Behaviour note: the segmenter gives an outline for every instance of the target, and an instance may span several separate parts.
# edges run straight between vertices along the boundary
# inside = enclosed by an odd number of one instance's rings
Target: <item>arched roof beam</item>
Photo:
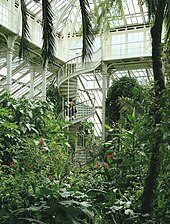
[[[20,71],[21,69],[25,67],[26,64],[27,66],[27,62],[25,61],[24,60],[21,64],[14,69],[13,68],[12,75],[14,75]]]
[[[56,33],[57,31],[57,30],[60,25],[61,24],[64,17],[69,9],[70,8],[74,7],[75,3],[77,0],[71,0],[63,9],[58,19],[57,17],[56,20],[57,20],[55,26],[54,24],[54,29]],[[56,14],[57,16],[57,13]]]

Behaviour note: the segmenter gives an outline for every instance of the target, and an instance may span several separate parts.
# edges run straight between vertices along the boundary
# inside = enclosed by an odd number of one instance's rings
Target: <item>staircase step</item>
[[[82,63],[82,59],[81,57],[77,57],[68,61],[68,62],[59,69],[58,74],[58,78],[59,84],[58,86],[60,94],[66,99],[64,100],[68,99],[69,94],[69,98],[76,99],[77,97],[77,89],[78,79],[79,75],[86,74],[93,71],[98,68],[101,63],[101,53],[100,49],[93,53],[92,58],[94,60],[84,63]],[[76,105],[77,109],[78,113],[77,111],[76,118],[72,121],[70,122],[75,123],[87,119],[95,113],[95,108],[92,106],[90,106],[92,101],[88,100],[86,101],[87,105],[83,104],[80,107],[78,104]],[[69,83],[69,87],[68,89],[68,85]],[[69,89],[69,93],[68,95],[68,91]]]
[[[67,88],[68,90],[68,85],[65,83],[61,85],[60,88],[60,89],[65,88]],[[69,84],[69,89],[73,88],[77,87],[77,83],[75,84]]]
[[[64,87],[66,88],[60,89],[60,92],[68,92],[68,88]],[[76,92],[77,92],[77,89],[73,88],[69,88],[69,92],[72,92],[70,91],[74,92],[73,91]]]
[[[91,158],[89,154],[88,152],[87,154],[87,149],[86,148],[81,146],[77,146],[77,148],[75,150],[75,162],[77,162],[83,165],[84,164],[86,164]]]
[[[69,98],[75,98],[76,98],[77,94],[75,91],[73,92],[69,92]],[[63,95],[61,96],[64,96],[66,99],[68,96],[68,92],[61,92],[59,93]],[[73,96],[74,96],[75,97],[73,97]]]

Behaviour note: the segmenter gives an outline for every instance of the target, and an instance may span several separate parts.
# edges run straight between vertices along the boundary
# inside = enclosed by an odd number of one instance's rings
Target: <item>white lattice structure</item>
[[[106,93],[112,78],[118,78],[125,75],[137,77],[140,83],[152,79],[151,47],[150,38],[150,29],[148,23],[148,18],[146,8],[141,1],[135,0],[128,0],[124,1],[124,11],[123,16],[117,16],[117,20],[111,22],[112,30],[104,35],[100,33],[96,37],[94,43],[94,53],[91,60],[83,64],[80,57],[82,49],[82,39],[79,33],[81,26],[81,19],[80,8],[78,0],[50,0],[55,17],[54,22],[56,47],[54,64],[49,66],[45,69],[42,68],[40,52],[42,45],[42,28],[41,23],[42,19],[41,2],[37,3],[32,0],[25,0],[27,10],[28,22],[31,34],[29,39],[30,47],[30,53],[29,57],[19,60],[18,53],[22,28],[22,22],[20,4],[20,0],[0,0],[0,42],[1,46],[0,53],[0,90],[1,94],[6,88],[14,97],[37,97],[43,100],[46,100],[46,85],[55,77],[58,84],[59,90],[63,98],[63,102],[68,100],[71,97],[76,100],[78,110],[74,124],[82,119],[91,119],[95,124],[95,132],[99,137],[102,132],[104,138],[105,106]],[[93,8],[93,1],[90,1],[90,7]]]

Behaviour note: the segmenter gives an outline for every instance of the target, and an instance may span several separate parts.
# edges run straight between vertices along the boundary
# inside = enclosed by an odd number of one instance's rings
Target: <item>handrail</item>
[[[65,63],[59,70],[67,63],[71,62],[71,61],[76,60],[79,58],[80,58],[82,62],[82,54],[80,53],[81,54],[77,56],[73,58],[72,58]],[[94,52],[93,51],[92,58],[93,56],[93,55],[97,54],[100,50],[101,52],[101,47],[99,48]],[[88,61],[87,58],[85,62],[82,63],[86,63],[86,61],[88,62],[92,60],[90,58]],[[71,63],[71,64],[72,64],[73,63]]]
[[[101,48],[98,49],[98,50],[93,53],[91,59],[87,60],[87,58],[85,62],[82,61],[82,56],[78,56],[72,59],[71,59],[64,64],[58,71],[57,78],[58,85],[60,85],[60,84],[65,77],[69,77],[71,75],[76,76],[82,73],[83,71],[84,70],[89,69],[87,70],[95,69],[95,68],[101,60]]]
[[[82,56],[78,56],[67,61],[58,71],[57,82],[58,80],[58,87],[60,87],[65,82],[69,79],[73,78],[87,72],[93,71],[94,70],[100,65],[102,56],[101,55],[101,48],[100,48],[95,52],[93,53],[91,59],[87,60],[87,58],[84,63],[82,60]],[[76,110],[75,112],[72,108],[70,111],[70,108],[66,105],[67,107],[62,111],[58,117],[59,118],[65,118],[65,119],[74,123],[78,122],[91,116],[95,113],[95,109],[94,102],[95,99],[94,94],[89,93],[90,95],[89,99],[81,102],[77,102],[76,105]],[[76,98],[77,101],[81,98]],[[67,81],[67,85],[69,84]]]
[[[89,93],[87,94],[92,96],[93,98],[94,96],[94,94],[90,92],[88,92],[88,90],[77,89],[77,98],[75,99],[78,99],[78,97],[85,93]]]
[[[95,113],[94,100],[95,98],[93,97],[92,99],[81,101],[83,102],[77,102],[76,105],[76,111],[78,112],[73,111],[74,114],[71,114],[71,116],[69,116],[69,112],[70,108],[66,105],[66,108],[63,110],[61,112],[58,117],[58,119],[66,118],[64,119],[72,121],[73,118],[74,122],[74,123],[81,118],[85,118],[89,117],[93,114]]]

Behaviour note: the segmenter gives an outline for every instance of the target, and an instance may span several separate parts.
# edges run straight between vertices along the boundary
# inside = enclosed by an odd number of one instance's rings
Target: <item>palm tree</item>
[[[53,58],[55,46],[55,39],[53,27],[53,23],[54,17],[52,9],[50,2],[50,0],[42,0],[42,17],[43,37],[42,56],[43,64],[43,68],[47,63],[47,61],[53,61]],[[83,34],[83,42],[82,57],[83,61],[84,61],[86,57],[91,57],[93,44],[94,37],[93,35],[92,28],[88,14],[89,10],[89,5],[88,0],[79,0],[81,11],[82,18]],[[30,36],[29,31],[29,27],[27,21],[27,11],[26,7],[25,0],[20,0],[21,5],[22,19],[22,34],[19,54],[20,58],[26,56],[26,52],[28,52],[28,42],[27,38],[31,37]],[[40,2],[40,0],[35,0],[36,3]]]
[[[161,96],[165,86],[164,76],[162,68],[161,49],[161,45],[163,26],[165,23],[166,33],[166,39],[169,40],[170,36],[170,0],[146,0],[147,5],[149,14],[149,18],[152,23],[151,33],[152,43],[152,59],[154,79],[155,104],[154,113],[154,125],[155,129],[153,146],[151,150],[151,158],[149,167],[148,171],[148,175],[145,182],[144,191],[142,201],[142,213],[151,213],[153,208],[153,203],[155,199],[156,195],[157,179],[159,175],[160,161],[160,148],[163,141],[163,135],[160,130],[155,131],[157,126],[161,123],[162,117],[160,110],[161,106],[162,108],[161,101]]]

